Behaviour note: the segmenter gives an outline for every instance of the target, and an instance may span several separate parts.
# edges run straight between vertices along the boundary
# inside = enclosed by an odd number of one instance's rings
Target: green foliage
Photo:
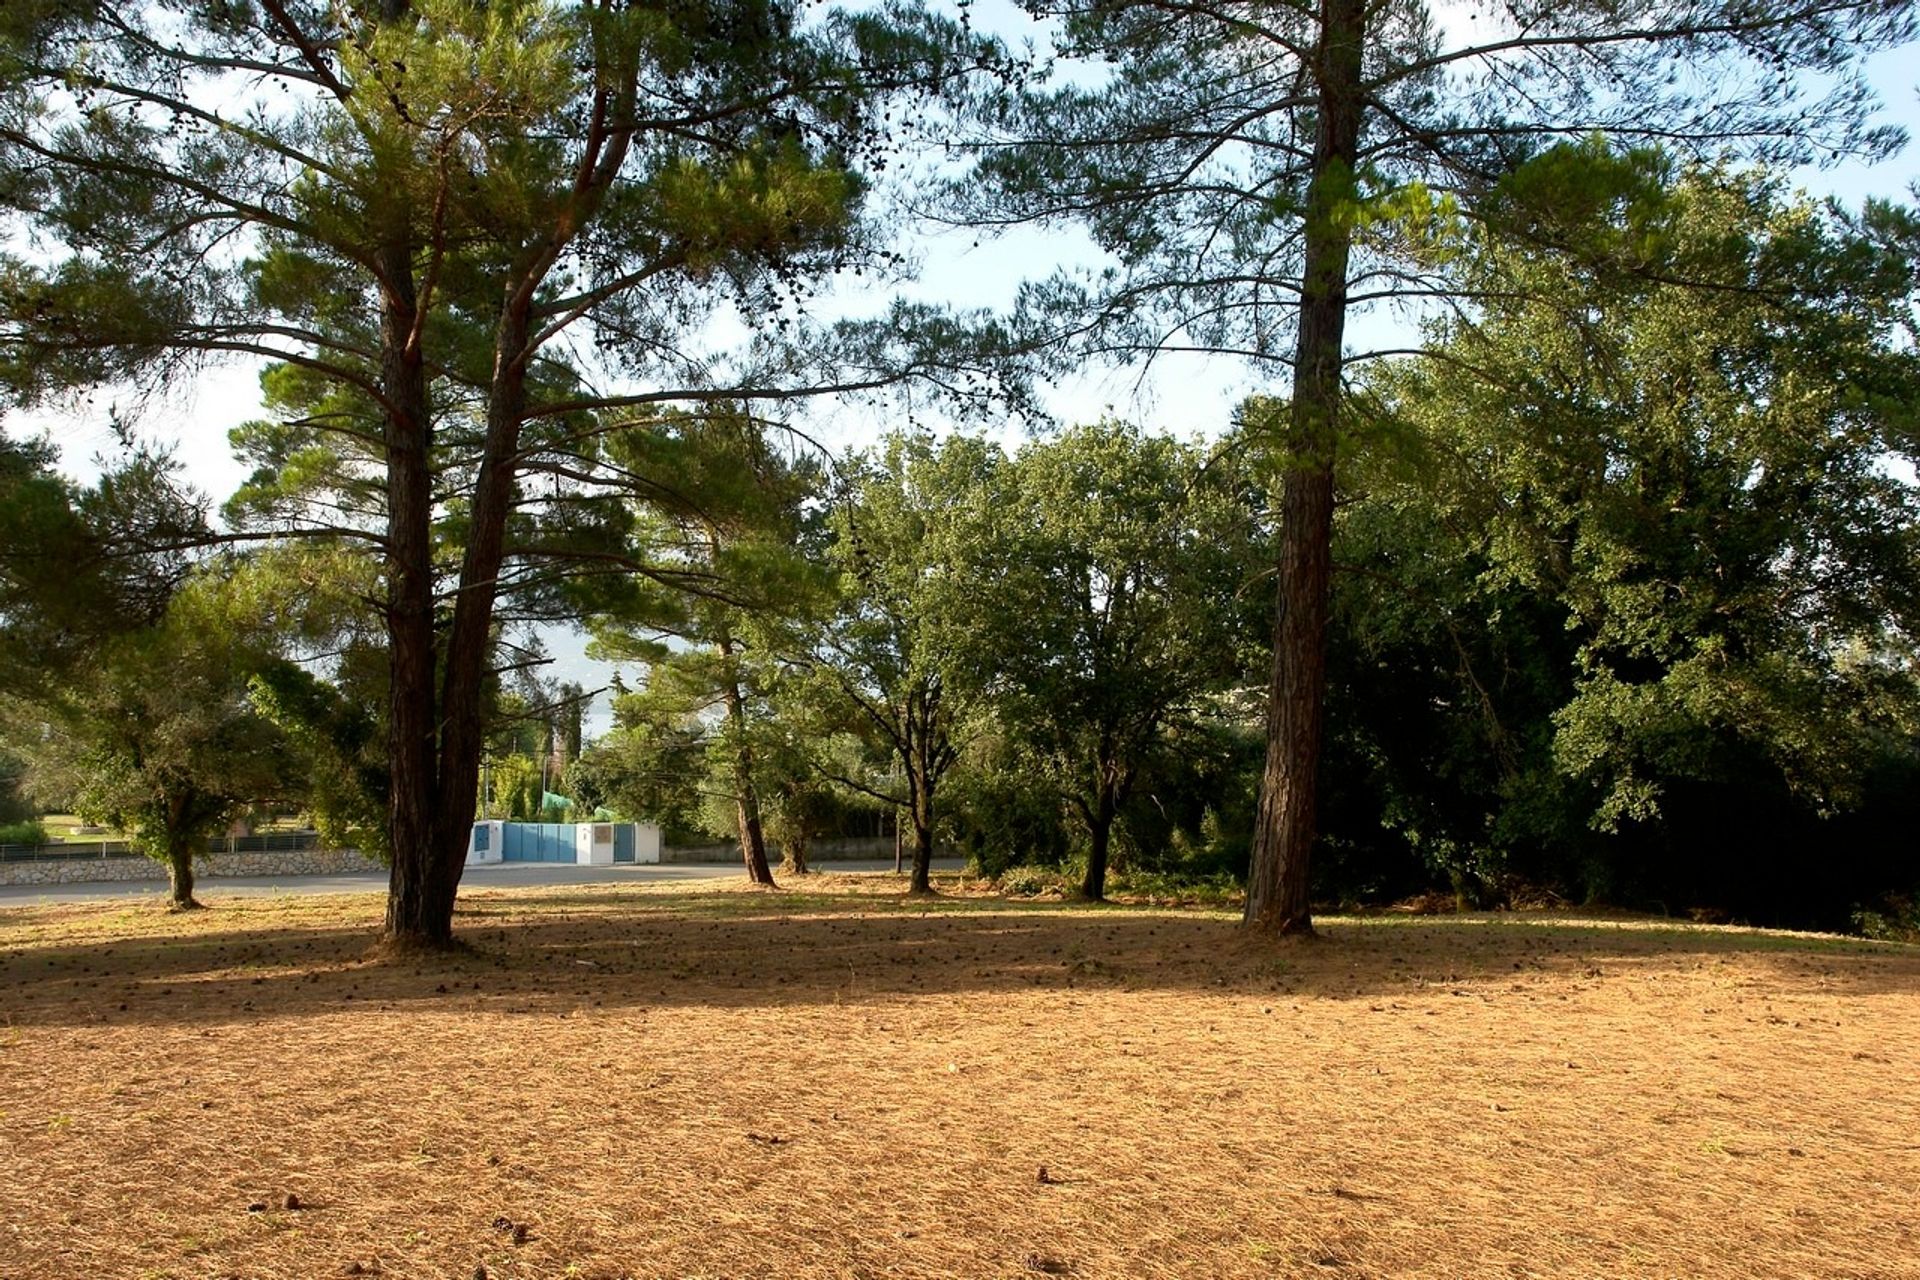
[[[797,723],[805,708],[783,695],[789,656],[827,589],[817,564],[805,553],[819,541],[810,505],[821,481],[811,460],[783,454],[751,416],[724,408],[704,414],[662,414],[608,438],[607,451],[625,470],[648,477],[649,493],[622,512],[628,555],[658,562],[660,571],[585,586],[581,592],[597,606],[593,649],[600,657],[642,663],[642,688],[615,697],[615,730],[588,755],[596,786],[614,807],[678,830],[751,841],[754,828],[776,825],[803,848],[823,813],[810,734]]]
[[[386,812],[390,775],[380,722],[373,708],[299,666],[282,660],[251,677],[247,688],[252,709],[286,736],[287,745],[305,767],[304,802],[315,827],[330,848],[352,848],[384,861],[391,857],[387,841]]]
[[[1891,848],[1867,840],[1830,859],[1816,891],[1796,845],[1840,841],[1833,819],[1869,805],[1873,777],[1920,759],[1920,497],[1887,461],[1911,453],[1920,364],[1908,340],[1914,264],[1828,213],[1787,198],[1762,176],[1703,169],[1603,216],[1663,228],[1623,262],[1544,258],[1486,243],[1471,265],[1488,298],[1478,315],[1436,329],[1434,355],[1377,374],[1368,390],[1397,447],[1352,466],[1346,482],[1367,498],[1342,512],[1336,558],[1350,568],[1340,589],[1334,666],[1336,839],[1391,864],[1395,844],[1473,899],[1497,900],[1510,877],[1543,881],[1577,898],[1726,905],[1831,925],[1845,895],[1883,875]]]
[[[1355,297],[1473,295],[1455,272],[1467,227],[1493,228],[1517,248],[1626,262],[1658,252],[1657,192],[1667,160],[1649,148],[1734,150],[1784,164],[1824,155],[1886,154],[1901,143],[1899,130],[1870,122],[1871,100],[1853,73],[1872,50],[1898,47],[1914,36],[1913,11],[1868,0],[1813,10],[1731,3],[1573,3],[1477,11],[1467,23],[1416,0],[1367,5],[1214,5],[1177,11],[1092,0],[1048,4],[1051,49],[1083,73],[979,84],[961,140],[973,143],[974,166],[945,189],[955,218],[995,226],[1024,221],[1077,224],[1109,257],[1100,267],[1035,281],[1022,295],[1021,311],[1065,369],[1087,358],[1199,347],[1249,359],[1268,377],[1290,378],[1302,298],[1317,289],[1305,262],[1308,237],[1328,229],[1350,252]],[[1357,144],[1350,155],[1328,147],[1328,117],[1353,115]],[[1357,49],[1350,70],[1325,51]]]
[[[292,769],[281,736],[248,705],[248,680],[275,659],[271,638],[223,597],[221,580],[204,574],[185,584],[159,622],[111,637],[91,651],[88,679],[12,709],[17,723],[38,721],[39,732],[19,735],[32,791],[69,797],[80,816],[127,831],[135,846],[159,860],[177,860],[196,850],[230,818],[250,805],[284,795]]]
[[[247,682],[252,710],[280,731],[288,758],[286,794],[302,803],[317,830],[332,847],[352,847],[381,860],[390,857],[386,827],[391,775],[387,719],[386,659],[377,622],[365,600],[373,588],[367,563],[349,550],[319,542],[267,548],[227,566],[221,590],[238,627],[273,635],[275,656],[262,664]]]
[[[253,802],[285,794],[289,769],[280,737],[247,707],[248,677],[278,659],[276,632],[248,591],[248,576],[212,563],[193,573],[180,542],[205,536],[203,503],[178,487],[166,457],[140,452],[85,490],[54,476],[48,448],[10,445],[0,455],[0,483],[15,500],[0,530],[0,626],[9,656],[38,655],[34,665],[0,662],[0,708],[28,795],[70,803],[81,815],[128,831],[135,844],[154,857],[179,861],[231,816]]]
[[[635,405],[795,395],[859,363],[878,384],[925,355],[877,326],[805,324],[808,341],[788,341],[806,293],[835,272],[889,263],[882,227],[865,207],[866,169],[885,166],[886,103],[896,94],[933,94],[990,52],[959,25],[889,9],[806,19],[786,0],[647,5],[441,0],[364,7],[187,0],[172,5],[15,5],[0,25],[0,215],[9,245],[33,244],[32,256],[0,255],[0,406],[24,407],[127,384],[146,391],[213,357],[263,358],[267,416],[233,438],[254,473],[225,509],[230,525],[252,536],[299,535],[363,561],[389,637],[384,722],[392,738],[388,843],[396,861],[391,929],[444,943],[486,736],[494,657],[516,627],[569,617],[568,578],[623,563],[616,510],[648,481],[610,459],[602,440]],[[729,353],[714,339],[737,318],[750,336]]]
[[[996,473],[1006,462],[999,449],[978,438],[955,435],[937,443],[925,434],[894,434],[872,452],[846,460],[844,490],[832,511],[828,562],[836,577],[837,593],[831,615],[810,635],[797,697],[813,708],[819,726],[860,743],[860,760],[844,760],[833,776],[882,804],[891,805],[913,839],[915,887],[924,890],[940,814],[936,796],[975,728],[981,701],[980,683],[970,676],[975,640],[970,633],[983,582],[971,550],[988,537],[997,517]]]
[[[177,468],[168,454],[135,450],[91,487],[78,487],[55,471],[57,452],[50,441],[23,441],[0,435],[0,691],[32,695],[50,691],[84,662],[92,646],[114,633],[158,618],[188,570],[190,558],[178,545],[200,540],[206,533],[204,501],[177,484]]]
[[[1059,868],[1070,858],[1078,832],[1067,815],[1055,780],[1033,767],[1029,754],[1000,734],[976,740],[947,783],[942,795],[943,828],[948,838],[980,874],[997,879],[1012,867]]]
[[[0,747],[0,824],[25,821],[34,817],[35,809],[21,790],[26,764],[15,754]]]
[[[1851,918],[1854,931],[1870,939],[1920,945],[1920,896],[1889,893],[1873,908],[1856,910]]]
[[[49,838],[46,828],[38,821],[29,820],[0,824],[0,845],[36,846],[46,844]]]
[[[1243,877],[1223,872],[1172,872],[1125,868],[1115,874],[1112,885],[1115,896],[1132,901],[1143,901],[1151,904],[1223,908],[1237,906],[1243,894]]]
[[[975,538],[952,553],[978,577],[978,586],[955,602],[960,667],[991,702],[995,718],[1026,769],[1052,786],[1102,860],[1109,831],[1156,752],[1174,736],[1196,724],[1209,704],[1248,673],[1264,618],[1248,590],[1266,556],[1263,496],[1245,475],[1237,449],[1210,456],[1199,449],[1108,421],[1026,446],[996,477],[994,521],[966,527]]]
[[[1064,898],[1072,896],[1077,888],[1079,873],[1071,867],[1064,869],[1041,865],[1014,864],[1004,868],[994,877],[996,886],[1000,892],[1013,897],[1038,898],[1045,897]]]
[[[489,766],[491,778],[492,798],[488,811],[489,816],[524,822],[538,820],[542,795],[540,763],[530,755],[510,754],[493,758]]]
[[[947,185],[950,216],[977,224],[1073,223],[1090,235],[1103,260],[1025,285],[1014,324],[1061,373],[1088,361],[1198,351],[1227,355],[1289,385],[1280,464],[1284,473],[1266,789],[1246,908],[1249,925],[1276,933],[1311,929],[1307,879],[1318,828],[1331,536],[1337,466],[1369,418],[1351,399],[1346,367],[1361,331],[1346,321],[1368,306],[1499,299],[1474,279],[1460,241],[1477,225],[1543,260],[1646,259],[1661,248],[1632,215],[1649,189],[1636,146],[1653,145],[1799,164],[1819,156],[1888,155],[1905,141],[1898,128],[1874,128],[1861,64],[1872,51],[1904,46],[1917,30],[1913,7],[1870,0],[1813,8],[1708,0],[1482,6],[1462,19],[1418,0],[1333,0],[1311,5],[1216,4],[1172,7],[1068,0],[1045,7],[1053,53],[1076,70],[987,87],[973,104],[969,171]],[[1559,234],[1565,222],[1620,233],[1576,240]]]

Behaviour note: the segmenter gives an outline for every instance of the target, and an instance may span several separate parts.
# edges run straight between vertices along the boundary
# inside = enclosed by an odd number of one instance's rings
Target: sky
[[[1108,415],[1130,419],[1149,429],[1184,435],[1214,434],[1226,428],[1235,405],[1250,392],[1269,389],[1235,361],[1197,356],[1167,356],[1150,369],[1097,367],[1045,390],[1044,406],[1059,422],[1084,421]],[[1002,308],[1010,304],[1021,281],[1046,275],[1061,264],[1086,264],[1096,259],[1082,234],[1021,229],[995,238],[950,229],[920,233],[911,239],[908,251],[919,260],[918,277],[905,288],[909,296],[964,308]],[[226,447],[227,430],[259,412],[258,366],[250,361],[214,365],[144,414],[141,428],[152,439],[174,444],[188,478],[217,501],[231,493],[246,476]],[[106,418],[111,398],[103,395],[87,412],[14,416],[0,420],[10,435],[49,433],[61,445],[64,469],[83,479],[98,474],[98,458],[116,449]],[[1809,194],[1855,204],[1868,195],[1903,197],[1920,175],[1920,142],[1910,142],[1902,154],[1873,166],[1855,163],[1797,172],[1794,179]],[[1882,101],[1882,117],[1920,138],[1920,46],[1878,55],[1867,72]],[[583,636],[556,631],[545,638],[556,661],[548,674],[596,688],[604,684],[613,669],[585,658]],[[813,424],[833,447],[857,446],[883,426],[869,411],[815,411]],[[1042,34],[1009,0],[977,0],[972,14],[975,25],[1016,42]],[[836,303],[851,312],[883,309],[886,296],[842,296]],[[604,699],[596,702],[588,719],[589,735],[605,731],[610,716]],[[1461,21],[1466,5],[1437,6],[1440,22]],[[1016,438],[1021,428],[1009,424],[1003,434]]]

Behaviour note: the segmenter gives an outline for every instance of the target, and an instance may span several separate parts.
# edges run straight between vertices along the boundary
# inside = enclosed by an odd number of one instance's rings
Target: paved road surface
[[[691,863],[593,867],[568,864],[517,863],[466,868],[461,887],[478,888],[611,883],[651,883],[710,880],[742,876],[739,864]],[[381,891],[387,886],[386,872],[352,874],[266,877],[201,877],[195,887],[198,896],[336,893]],[[163,881],[120,881],[48,885],[0,886],[0,906],[37,903],[80,902],[119,897],[159,896],[164,890]],[[815,864],[818,870],[892,873],[892,861],[837,861]],[[952,870],[962,867],[961,860],[936,860],[935,869]]]

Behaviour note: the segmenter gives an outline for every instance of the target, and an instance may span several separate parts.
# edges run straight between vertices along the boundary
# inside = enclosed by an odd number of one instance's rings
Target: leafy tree
[[[341,655],[333,679],[322,678],[305,666],[288,661],[271,664],[250,679],[249,694],[253,709],[281,731],[296,765],[304,774],[301,796],[315,828],[331,847],[356,849],[372,857],[390,861],[385,820],[391,783],[377,698],[366,697],[380,654],[359,648]]]
[[[35,817],[34,807],[26,797],[23,787],[25,764],[15,752],[0,749],[0,829],[26,823]],[[17,842],[9,839],[7,843]]]
[[[956,846],[981,874],[996,878],[1013,866],[1055,867],[1071,856],[1075,840],[1074,823],[1063,808],[1060,792],[1053,779],[1034,767],[1031,753],[993,717],[985,717],[942,790],[943,823]]]
[[[1281,459],[1278,595],[1265,767],[1246,912],[1249,926],[1280,933],[1310,930],[1307,865],[1315,837],[1336,463],[1362,424],[1346,403],[1350,312],[1376,302],[1474,297],[1443,248],[1455,219],[1492,227],[1540,252],[1587,251],[1561,234],[1586,209],[1614,198],[1615,169],[1573,143],[1598,133],[1625,147],[1654,143],[1711,154],[1735,147],[1772,161],[1889,151],[1898,131],[1868,129],[1862,58],[1913,38],[1913,7],[1897,0],[1759,6],[1736,0],[1525,3],[1445,14],[1417,0],[1290,3],[1030,0],[1029,14],[1058,23],[1057,53],[1102,71],[985,97],[977,168],[954,187],[955,217],[979,223],[1072,220],[1085,226],[1113,263],[1086,278],[1062,276],[1026,292],[1031,327],[1053,336],[1065,361],[1199,349],[1243,358],[1289,382],[1285,411],[1272,425]]]
[[[292,769],[280,735],[249,703],[249,678],[274,658],[271,642],[258,619],[223,595],[220,581],[206,576],[185,584],[159,622],[115,635],[92,651],[86,679],[69,682],[58,693],[9,707],[9,720],[39,728],[16,736],[29,762],[31,789],[70,798],[81,816],[125,830],[145,853],[165,863],[169,871],[171,903],[175,909],[195,908],[193,858],[223,825],[250,805],[284,796]]]
[[[540,763],[531,755],[518,753],[494,756],[491,771],[494,800],[489,816],[500,817],[510,821],[538,821],[541,817],[542,795]]]
[[[246,705],[247,678],[278,658],[270,632],[231,578],[201,574],[182,547],[205,535],[205,502],[178,484],[176,467],[167,455],[137,450],[85,489],[57,474],[51,445],[0,438],[0,712],[10,726],[26,793],[73,804],[84,814],[126,829],[149,854],[169,864],[175,906],[192,907],[192,855],[226,818],[253,801],[285,794],[285,761],[278,738]]]
[[[649,820],[660,825],[669,844],[690,837],[696,842],[717,832],[737,831],[730,793],[717,793],[726,803],[724,813],[715,814],[708,802],[709,760],[700,727],[681,723],[662,723],[657,717],[630,712],[632,693],[613,698],[614,729],[588,748],[579,767],[592,772],[605,804],[626,817]]]
[[[1367,497],[1342,516],[1338,555],[1353,570],[1341,613],[1352,661],[1342,673],[1340,700],[1354,714],[1393,825],[1424,858],[1470,891],[1513,869],[1595,896],[1753,904],[1775,913],[1808,911],[1842,879],[1878,890],[1906,887],[1863,846],[1831,857],[1820,887],[1782,831],[1837,844],[1833,815],[1857,812],[1886,792],[1876,779],[1920,765],[1920,493],[1889,461],[1920,456],[1920,360],[1911,344],[1919,266],[1902,248],[1912,215],[1882,205],[1853,220],[1788,197],[1764,174],[1705,169],[1682,176],[1638,216],[1631,233],[1657,252],[1661,278],[1630,278],[1485,242],[1469,268],[1487,299],[1479,315],[1434,326],[1432,355],[1377,373],[1367,387],[1404,445],[1355,477]],[[1848,903],[1825,902],[1823,923],[1839,923]]]
[[[763,424],[737,411],[701,415],[674,415],[607,439],[608,457],[629,473],[647,477],[647,492],[627,511],[629,551],[657,569],[585,588],[596,608],[595,651],[604,658],[645,662],[646,685],[616,706],[622,732],[639,732],[617,752],[632,767],[653,774],[692,764],[685,755],[696,748],[707,758],[697,789],[732,812],[702,825],[737,835],[748,875],[758,884],[773,885],[765,833],[765,789],[798,794],[806,764],[775,709],[774,694],[782,673],[781,653],[825,589],[806,552],[814,537],[807,507],[821,485],[819,469],[803,458],[785,457],[773,445]]]
[[[836,830],[846,814],[832,783],[826,778],[811,743],[800,741],[797,735],[790,735],[762,752],[772,782],[762,790],[762,812],[767,836],[779,845],[783,854],[782,870],[789,875],[806,875],[811,873],[810,852],[816,840]]]
[[[390,939],[404,945],[445,945],[478,782],[502,592],[536,591],[563,555],[517,516],[541,491],[570,493],[600,477],[596,440],[635,405],[792,394],[827,383],[880,383],[920,356],[891,328],[823,335],[800,346],[773,341],[809,283],[837,268],[877,266],[885,252],[863,211],[864,169],[885,161],[883,94],[938,87],[967,61],[957,29],[919,22],[911,32],[885,10],[802,21],[786,0],[677,5],[389,0],[374,6],[175,0],[131,6],[89,2],[10,6],[0,20],[0,192],[9,232],[37,238],[43,256],[0,258],[0,385],[13,405],[126,382],[145,389],[222,356],[264,358],[270,422],[245,428],[238,442],[260,471],[230,512],[242,536],[328,539],[379,557],[388,666]],[[708,318],[727,311],[761,325],[768,339],[727,360],[701,349]]]
[[[1150,757],[1169,732],[1193,721],[1207,696],[1223,689],[1244,671],[1245,589],[1256,576],[1263,531],[1257,495],[1227,455],[1211,460],[1198,449],[1112,422],[1070,430],[1056,439],[1028,445],[1002,473],[995,521],[983,528],[987,544],[958,550],[980,568],[980,585],[967,598],[966,652],[1006,737],[1069,805],[1090,842],[1082,895],[1103,898],[1113,827]]]
[[[382,594],[376,566],[361,555],[315,540],[260,548],[227,568],[224,590],[230,597],[243,597],[254,625],[273,625],[280,658],[262,667],[249,682],[253,708],[282,732],[297,780],[297,792],[314,826],[332,847],[354,848],[374,858],[390,859],[386,818],[391,801],[387,717],[387,670],[383,629],[374,601]]]
[[[984,584],[968,551],[983,544],[998,517],[996,473],[1006,462],[998,448],[980,439],[957,435],[937,444],[925,435],[893,435],[875,454],[850,460],[846,494],[833,511],[829,559],[840,584],[837,608],[812,640],[810,687],[824,721],[865,741],[873,757],[889,762],[883,769],[836,771],[837,781],[903,812],[914,833],[910,893],[929,894],[940,784],[957,761],[981,699],[967,667],[974,603]]]
[[[585,711],[589,696],[584,687],[576,682],[563,682],[558,690],[556,736],[556,745],[563,775],[568,763],[579,758],[584,748]]]

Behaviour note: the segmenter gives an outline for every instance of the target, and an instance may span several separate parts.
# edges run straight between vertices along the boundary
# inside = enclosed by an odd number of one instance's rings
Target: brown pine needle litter
[[[1219,911],[1027,904],[962,893],[906,902],[889,877],[819,876],[783,894],[678,886],[468,892],[456,923],[470,949],[447,958],[378,959],[369,949],[382,905],[375,897],[207,898],[214,910],[172,917],[147,903],[0,909],[0,1278],[523,1277],[1920,1277],[1920,949],[1650,921],[1531,916],[1328,920],[1310,945],[1250,941]]]

